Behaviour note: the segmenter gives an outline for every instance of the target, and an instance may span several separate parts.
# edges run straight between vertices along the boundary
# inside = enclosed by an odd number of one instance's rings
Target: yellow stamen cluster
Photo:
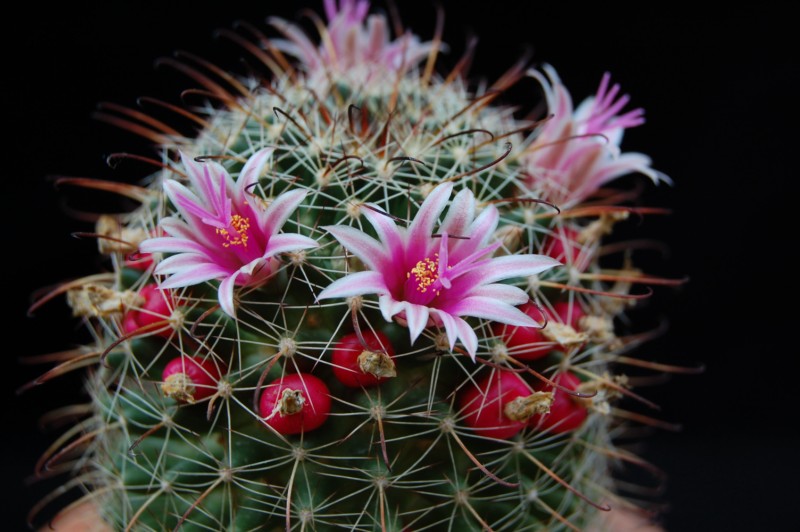
[[[243,217],[237,214],[232,216],[229,225],[236,233],[235,237],[226,229],[217,228],[216,233],[221,235],[227,240],[222,244],[226,249],[232,245],[241,245],[246,248],[248,239],[247,231],[250,226],[249,218]]]
[[[426,257],[426,258],[417,262],[415,266],[411,271],[406,274],[409,279],[412,273],[416,276],[417,284],[417,292],[425,293],[430,286],[438,279],[438,254],[436,254],[436,260]]]

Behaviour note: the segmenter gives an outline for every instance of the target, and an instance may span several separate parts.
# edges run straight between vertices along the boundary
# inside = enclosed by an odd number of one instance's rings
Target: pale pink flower
[[[522,159],[523,168],[528,177],[527,184],[533,193],[563,206],[571,206],[584,200],[610,181],[627,174],[637,172],[648,176],[655,182],[669,180],[666,176],[650,167],[651,158],[639,153],[621,153],[619,148],[624,130],[644,123],[644,109],[638,108],[622,113],[629,100],[629,95],[619,96],[620,85],[610,85],[610,73],[605,73],[595,96],[587,98],[574,111],[571,96],[552,68],[545,66],[546,77],[535,70],[528,73],[540,82],[544,90],[549,113],[553,116],[544,124],[535,140],[527,149]]]
[[[159,225],[168,236],[148,239],[139,246],[144,253],[168,253],[173,255],[160,262],[155,269],[155,274],[171,276],[160,284],[161,288],[176,288],[189,286],[212,280],[219,280],[219,302],[223,311],[232,317],[235,312],[233,295],[234,285],[247,286],[260,284],[273,274],[278,262],[275,256],[279,254],[318,246],[313,239],[294,233],[277,234],[285,222],[305,198],[307,191],[296,189],[282,193],[265,208],[260,198],[251,195],[250,188],[256,183],[274,148],[263,148],[250,158],[235,181],[221,165],[213,162],[200,163],[182,154],[182,159],[190,184],[189,188],[174,180],[166,180],[162,186],[180,216],[163,217]]]
[[[370,4],[368,0],[338,0],[324,0],[324,7],[329,23],[322,35],[322,42],[318,45],[312,42],[300,28],[280,18],[271,18],[270,22],[285,35],[286,39],[272,41],[276,47],[298,59],[311,78],[330,76],[366,80],[392,72],[401,72],[416,65],[427,55],[431,48],[430,43],[421,43],[416,35],[407,33],[391,41],[386,16],[374,14],[368,16]]]
[[[333,282],[318,295],[319,299],[359,296],[367,294],[377,294],[382,315],[389,322],[394,316],[406,323],[413,343],[428,325],[444,327],[451,349],[459,338],[473,360],[478,347],[478,339],[472,327],[462,316],[468,316],[524,327],[538,326],[535,321],[514,306],[529,302],[525,291],[512,285],[496,283],[509,278],[536,275],[561,263],[546,256],[527,254],[491,258],[492,253],[502,244],[488,242],[498,223],[498,210],[489,204],[475,217],[476,201],[471,191],[464,189],[455,196],[444,220],[434,234],[434,226],[449,200],[453,187],[449,182],[436,187],[423,203],[407,229],[399,227],[375,205],[368,205],[361,211],[374,228],[379,241],[355,228],[341,225],[325,227],[340,243],[363,262],[369,270],[349,274]]]

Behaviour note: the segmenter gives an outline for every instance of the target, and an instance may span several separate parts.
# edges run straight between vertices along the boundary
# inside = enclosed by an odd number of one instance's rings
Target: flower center
[[[226,248],[230,247],[231,245],[236,246],[240,245],[246,249],[249,236],[248,238],[247,231],[250,226],[249,218],[243,217],[237,214],[236,215],[232,215],[227,228],[217,228],[216,233],[222,236],[225,240],[222,245]]]
[[[416,284],[416,290],[421,293],[426,293],[431,286],[438,280],[438,270],[439,262],[437,253],[434,260],[428,257],[418,261],[414,267],[407,274],[407,279],[411,280],[413,274],[413,280],[411,284]],[[437,296],[440,290],[436,290]]]
[[[411,270],[407,272],[404,290],[403,299],[411,303],[425,305],[429,304],[432,300],[439,296],[442,290],[450,288],[451,284],[448,272],[452,266],[445,266],[448,254],[444,255],[444,264],[440,259],[440,253],[434,253],[433,258],[429,257],[419,260]]]

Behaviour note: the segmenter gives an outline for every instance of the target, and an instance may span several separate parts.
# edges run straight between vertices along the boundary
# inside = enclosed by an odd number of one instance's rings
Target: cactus
[[[528,71],[518,64],[492,86],[472,89],[462,76],[466,58],[447,74],[432,68],[442,43],[406,33],[392,39],[385,16],[371,14],[366,0],[325,0],[319,43],[285,20],[269,19],[281,38],[231,36],[271,72],[265,79],[240,79],[200,60],[184,67],[210,99],[206,108],[173,109],[203,125],[196,138],[184,138],[157,120],[131,128],[157,142],[162,158],[150,161],[160,169],[141,186],[88,183],[133,197],[141,206],[124,216],[101,216],[95,232],[111,270],[64,286],[71,308],[91,329],[95,344],[76,351],[58,371],[92,365],[87,380],[93,414],[72,429],[41,462],[47,467],[80,450],[72,471],[109,525],[119,530],[543,530],[580,529],[611,507],[633,505],[618,494],[611,468],[619,462],[641,462],[613,442],[628,421],[648,419],[616,405],[625,396],[647,402],[631,390],[622,365],[647,366],[626,354],[642,337],[621,335],[620,319],[643,294],[632,286],[669,283],[636,270],[629,252],[610,270],[601,243],[617,222],[648,210],[615,205],[620,198],[602,187],[619,176],[640,172],[655,182],[667,181],[642,154],[620,152],[621,133],[644,122],[642,109],[624,111],[629,99],[605,74],[596,93],[577,107],[552,67]],[[498,94],[526,75],[542,84],[548,111],[540,120],[523,119],[496,103]]]

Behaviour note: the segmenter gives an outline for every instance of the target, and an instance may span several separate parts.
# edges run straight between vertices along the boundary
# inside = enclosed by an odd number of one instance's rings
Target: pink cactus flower
[[[368,0],[339,0],[337,5],[337,0],[324,0],[324,6],[329,24],[323,33],[321,45],[317,46],[297,27],[282,19],[273,17],[269,21],[287,38],[273,41],[276,47],[300,60],[308,74],[313,79],[330,75],[352,79],[370,79],[377,75],[401,71],[415,66],[430,52],[431,44],[421,42],[415,34],[407,33],[394,40],[390,40],[390,33],[386,17],[382,15],[368,15],[370,4]]]
[[[644,123],[644,109],[638,108],[620,114],[629,100],[629,95],[619,96],[620,85],[610,85],[610,73],[605,73],[595,96],[587,98],[574,111],[571,96],[551,67],[544,67],[547,77],[536,71],[528,72],[542,84],[551,118],[544,124],[535,140],[528,148],[522,159],[523,167],[529,177],[527,183],[534,196],[544,197],[560,205],[568,207],[580,203],[610,181],[630,173],[642,173],[656,182],[669,180],[666,176],[650,167],[651,158],[639,153],[620,153],[620,144],[624,130]]]
[[[256,183],[274,148],[264,148],[250,157],[235,182],[221,165],[212,162],[202,163],[181,155],[191,186],[187,187],[174,180],[164,181],[164,190],[180,217],[170,216],[161,220],[159,226],[168,236],[148,239],[139,246],[143,253],[166,253],[175,254],[158,263],[154,273],[171,276],[160,284],[161,288],[176,288],[189,286],[212,280],[220,280],[219,302],[223,311],[232,317],[235,313],[233,293],[235,285],[250,286],[265,282],[278,265],[276,254],[314,247],[318,245],[313,239],[294,233],[277,234],[282,226],[306,196],[306,191],[298,189],[282,193],[265,208],[261,200],[247,192]]]
[[[530,254],[490,257],[501,244],[488,242],[498,223],[498,210],[489,204],[475,217],[476,202],[472,192],[466,189],[459,192],[452,201],[445,219],[434,234],[434,226],[449,200],[453,187],[451,183],[437,185],[423,203],[407,229],[400,228],[376,206],[369,205],[361,211],[377,232],[379,241],[353,227],[337,225],[325,227],[340,243],[363,262],[369,270],[350,274],[333,282],[319,294],[318,299],[337,298],[377,294],[382,315],[388,322],[395,317],[408,326],[412,343],[416,340],[425,328],[432,325],[443,327],[452,350],[459,338],[473,361],[478,348],[478,339],[472,327],[462,316],[469,316],[518,326],[535,327],[538,323],[514,306],[528,302],[528,296],[521,288],[496,282],[510,278],[536,275],[561,263],[549,257]]]

